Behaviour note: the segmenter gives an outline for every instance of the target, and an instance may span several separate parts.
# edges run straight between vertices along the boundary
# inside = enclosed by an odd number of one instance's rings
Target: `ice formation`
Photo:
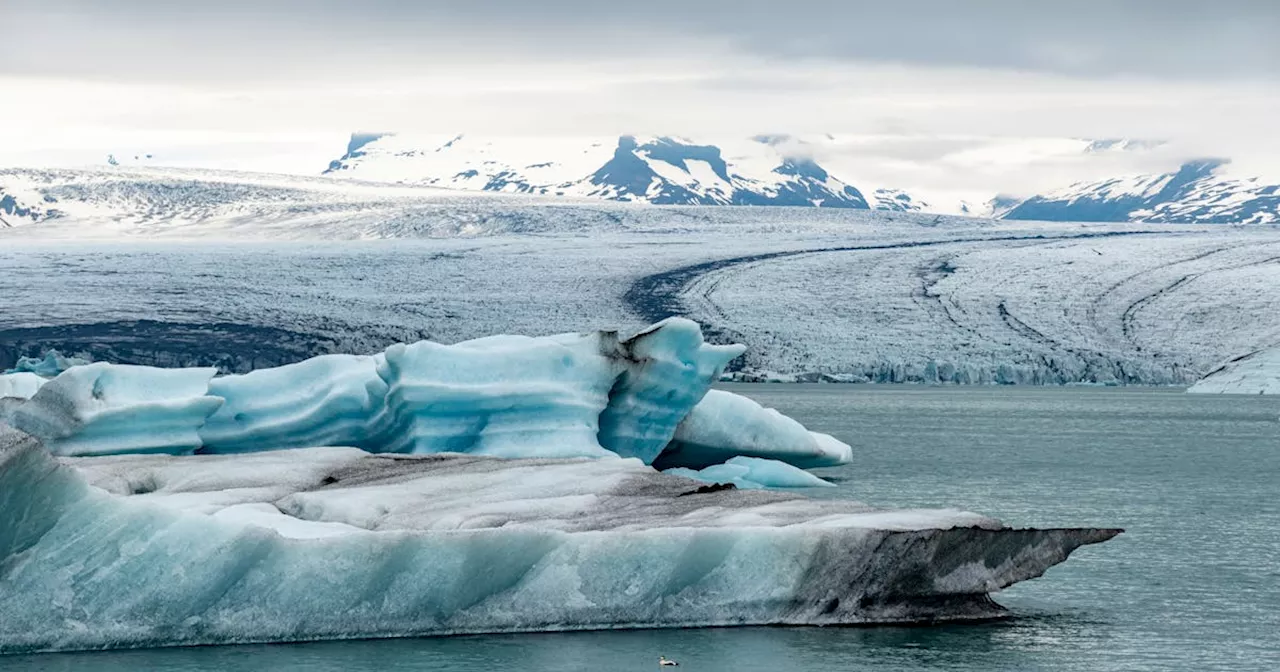
[[[11,413],[11,424],[48,442],[52,450],[61,454],[106,454],[128,452],[191,452],[203,444],[197,431],[209,416],[222,405],[222,399],[206,394],[216,369],[168,369],[100,363],[69,368],[43,386],[25,403]]]
[[[1280,347],[1267,350],[1261,350],[1233,360],[1211,372],[1187,390],[1192,393],[1217,394],[1280,394]]]
[[[852,449],[828,436],[810,433],[795,421],[731,393],[708,390],[728,362],[743,352],[743,346],[706,344],[696,322],[672,317],[624,340],[610,331],[538,337],[496,336],[447,345],[427,341],[395,345],[374,356],[328,355],[285,366],[214,378],[215,369],[164,369],[96,363],[68,369],[7,413],[13,426],[40,438],[58,456],[133,453],[237,453],[319,446],[349,446],[380,453],[466,453],[507,457],[634,457],[649,465],[670,451],[676,454],[666,466],[703,468],[738,455],[772,458],[804,468],[849,462]]]
[[[681,476],[713,484],[730,484],[742,489],[821,487],[835,487],[832,483],[826,481],[801,469],[781,461],[741,456],[729,458],[724,464],[713,465],[700,470],[685,468],[673,468],[665,470],[664,473]]]
[[[723,390],[710,390],[677,427],[673,441],[657,462],[662,468],[685,467],[698,469],[721,463],[735,456],[750,456],[774,459],[803,468],[834,466],[850,462],[852,458],[852,448],[828,435],[806,430],[800,423],[772,409],[765,408],[753,400]]]
[[[47,382],[46,378],[31,372],[15,372],[6,374],[0,374],[0,398],[28,399],[32,397],[41,386]]]
[[[63,356],[56,350],[48,350],[43,357],[20,357],[13,368],[3,372],[4,374],[31,373],[46,378],[51,378],[72,367],[87,364],[88,361],[80,358]]]
[[[382,356],[324,355],[295,364],[211,379],[207,393],[224,401],[199,429],[201,444],[208,452],[223,453],[252,452],[267,446],[282,448],[341,445],[373,448],[367,435],[368,425],[383,413],[388,386],[377,372]]]
[[[467,455],[377,455],[350,448],[319,448],[232,455],[127,455],[56,459],[33,438],[0,425],[0,653],[174,645],[604,628],[891,622],[992,617],[1002,612],[987,594],[1042,573],[1081,545],[1105,541],[1119,532],[1106,529],[1015,530],[987,517],[955,510],[880,511],[849,501],[813,501],[782,492],[699,489],[696,483],[656,472],[635,459],[504,459]]]

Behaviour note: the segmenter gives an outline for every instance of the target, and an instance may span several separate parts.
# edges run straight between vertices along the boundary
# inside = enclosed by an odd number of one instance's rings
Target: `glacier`
[[[700,482],[657,472],[637,459],[508,459],[451,453],[423,455],[373,454],[347,447],[298,449],[227,455],[138,454],[57,458],[33,437],[0,425],[0,653],[475,633],[767,624],[828,625],[989,618],[1005,613],[988,594],[1041,574],[1083,545],[1107,541],[1119,529],[1011,529],[986,516],[955,510],[882,511],[850,501],[820,501],[780,492],[700,487]]]
[[[517,213],[488,203],[474,212],[449,211],[454,223],[506,222],[505,233],[481,238],[320,243],[238,243],[231,246],[147,241],[107,246],[22,240],[37,228],[0,231],[0,293],[7,301],[0,333],[0,367],[12,367],[19,357],[53,348],[103,361],[170,367],[217,366],[222,373],[242,373],[331,353],[378,353],[394,343],[427,339],[450,344],[488,334],[576,332],[607,324],[632,332],[674,314],[696,319],[716,343],[749,343],[753,347],[727,369],[733,379],[942,384],[1006,384],[1191,385],[1226,360],[1275,345],[1280,322],[1279,228],[1270,227],[1146,226],[957,221],[832,209],[694,208],[675,213],[659,206],[593,205],[601,221],[588,225],[569,209],[525,208]],[[251,231],[256,235],[330,236],[332,229],[278,227],[262,220]],[[364,228],[344,209],[348,234],[413,235]],[[204,235],[249,233],[211,226]],[[291,279],[286,297],[276,287],[281,274]],[[92,237],[95,231],[76,226],[74,236]]]
[[[1257,351],[1238,357],[1210,372],[1203,378],[1188,389],[1188,393],[1213,394],[1280,394],[1280,348],[1271,348]]]

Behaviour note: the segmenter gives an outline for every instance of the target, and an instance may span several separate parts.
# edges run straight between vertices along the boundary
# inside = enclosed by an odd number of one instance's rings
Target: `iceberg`
[[[683,468],[672,468],[663,471],[667,474],[681,476],[708,483],[721,485],[730,484],[743,489],[775,488],[834,487],[833,484],[803,470],[781,461],[741,456],[728,459],[724,464],[714,465],[698,470]]]
[[[46,378],[31,372],[13,372],[15,373],[0,374],[0,399],[8,398],[25,400],[30,398],[47,382]]]
[[[411,453],[463,452],[508,457],[601,457],[610,454],[597,442],[598,420],[606,405],[613,378],[613,362],[605,353],[608,332],[550,337],[496,336],[449,346],[426,342],[389,347],[378,372],[388,384],[387,405],[390,423],[384,451]]]
[[[705,397],[713,382],[719,378],[726,365],[745,351],[744,345],[713,346],[705,343],[698,325],[688,319],[664,320],[621,344],[620,360],[625,365],[611,392],[608,406],[600,417],[600,442],[604,447],[624,457],[636,457],[651,464],[671,441],[679,424]]]
[[[467,454],[376,454],[349,447],[297,449],[226,455],[138,454],[56,458],[35,437],[0,427],[0,653],[233,643],[611,628],[887,623],[990,618],[1004,613],[988,594],[1041,574],[1083,545],[1107,541],[1119,529],[1010,529],[990,517],[957,510],[882,511],[850,501],[811,500],[785,492],[710,488],[653,470],[637,458],[507,459]]]
[[[1259,350],[1232,360],[1214,370],[1186,390],[1191,393],[1208,394],[1280,394],[1280,347],[1267,350]]]
[[[446,345],[428,341],[394,345],[377,355],[326,355],[283,366],[216,378],[212,368],[170,369],[97,363],[69,368],[18,404],[6,403],[5,416],[14,427],[40,438],[57,456],[98,455],[122,453],[229,454],[321,446],[348,446],[378,453],[463,453],[513,458],[624,457],[671,467],[705,468],[738,455],[776,459],[804,468],[848,463],[852,448],[831,437],[809,432],[795,421],[740,396],[709,389],[744,346],[706,344],[696,322],[671,317],[623,341],[614,330],[539,337],[495,336]]]
[[[710,390],[677,427],[671,443],[655,463],[662,469],[682,467],[700,469],[722,463],[735,456],[757,457],[781,461],[802,468],[830,467],[852,462],[852,447],[828,435],[808,431],[798,422],[772,409],[765,408],[753,400],[721,390]]]
[[[72,367],[87,364],[87,360],[75,357],[67,357],[62,355],[56,350],[48,350],[43,357],[22,357],[17,360],[16,365],[2,374],[31,373],[46,378],[51,378]]]
[[[203,443],[196,430],[224,401],[220,398],[207,395],[207,390],[217,369],[163,369],[138,366],[96,363],[70,368],[39,388],[31,398],[11,411],[9,423],[48,442],[50,449],[59,454],[105,454],[131,452],[191,452]]]
[[[324,355],[294,364],[211,379],[206,394],[223,400],[222,405],[197,428],[200,440],[198,446],[203,452],[218,453],[254,452],[268,448],[282,449],[313,446],[351,446],[375,449],[376,433],[368,429],[384,412],[388,386],[377,373],[382,357],[347,355]]]

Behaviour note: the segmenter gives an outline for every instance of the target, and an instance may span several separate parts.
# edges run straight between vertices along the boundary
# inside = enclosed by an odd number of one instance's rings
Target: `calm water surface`
[[[156,650],[0,658],[0,669],[125,671],[300,670],[449,670],[460,672],[567,670],[653,670],[660,653],[682,662],[681,670],[715,672],[781,671],[1279,670],[1280,659],[1280,398],[1191,396],[1172,390],[1070,388],[1066,389],[741,385],[731,387],[855,445],[855,464],[823,473],[841,487],[814,493],[889,506],[955,506],[994,515],[1017,526],[1122,526],[1129,532],[1106,544],[1085,548],[1041,579],[1017,585],[996,598],[1015,613],[1009,621],[963,626],[847,628],[760,628],[519,635]]]

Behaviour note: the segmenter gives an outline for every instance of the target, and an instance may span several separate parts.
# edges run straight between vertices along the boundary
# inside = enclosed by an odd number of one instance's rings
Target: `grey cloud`
[[[992,0],[809,1],[800,4],[761,0],[711,1],[652,0],[606,4],[596,0],[480,0],[452,2],[297,0],[229,0],[197,3],[154,0],[5,0],[0,16],[7,37],[0,44],[0,74],[86,76],[114,79],[253,79],[302,75],[322,76],[335,67],[344,77],[365,69],[433,69],[479,60],[625,60],[723,50],[782,61],[808,58],[932,66],[968,66],[1100,77],[1134,75],[1173,79],[1280,79],[1280,3],[1273,0],[1078,0],[1072,1]]]

